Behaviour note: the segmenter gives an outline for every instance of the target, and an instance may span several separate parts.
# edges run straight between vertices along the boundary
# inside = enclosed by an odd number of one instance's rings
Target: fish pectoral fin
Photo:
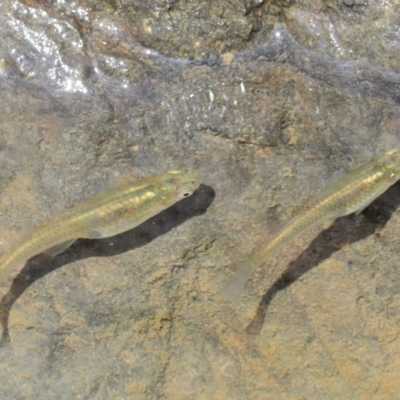
[[[355,213],[356,216],[360,214],[370,203],[370,201],[368,204],[364,205],[364,206],[359,208]]]
[[[381,193],[379,195],[375,196],[371,199],[369,199],[360,205],[358,209],[356,210],[355,215],[357,215],[359,214],[373,202]]]
[[[77,239],[72,239],[67,241],[66,241],[52,247],[43,252],[46,255],[50,257],[53,257],[67,250]]]
[[[369,198],[360,205],[359,206],[357,210],[355,210],[355,215],[357,215],[360,213],[367,207],[375,200],[385,192],[391,186],[389,185],[382,187],[381,190],[380,190],[371,197]]]

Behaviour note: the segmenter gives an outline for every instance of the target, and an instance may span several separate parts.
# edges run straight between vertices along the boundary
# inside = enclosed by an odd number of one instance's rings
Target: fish
[[[301,206],[294,210],[288,219],[274,230],[250,256],[246,263],[240,268],[236,272],[228,283],[219,293],[222,298],[233,301],[240,296],[248,279],[256,269],[270,260],[284,247],[291,244],[295,239],[319,224],[332,223],[336,218],[353,213],[359,214],[363,210],[374,200],[400,179],[400,149],[392,149],[351,171],[330,184],[326,188],[312,196]],[[279,271],[274,271],[277,280],[280,275]]]
[[[73,207],[50,219],[21,236],[0,258],[0,282],[2,282],[17,265],[24,263],[32,257],[43,252],[49,256],[54,256],[68,249],[78,238],[97,239],[110,237],[134,228],[184,198],[191,196],[196,189],[200,186],[202,178],[198,172],[192,169],[181,169],[168,172],[133,182],[128,182],[105,191]]]

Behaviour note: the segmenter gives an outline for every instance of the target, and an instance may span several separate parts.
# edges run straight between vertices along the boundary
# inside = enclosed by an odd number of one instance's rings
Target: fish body
[[[349,172],[306,201],[302,206],[295,210],[290,218],[275,230],[271,234],[258,250],[252,253],[244,268],[239,269],[228,284],[221,292],[221,296],[232,301],[239,296],[246,282],[254,270],[275,256],[280,249],[289,244],[297,237],[304,233],[317,224],[356,212],[360,212],[398,180],[400,179],[400,149],[393,149]]]
[[[191,195],[199,186],[201,182],[201,177],[197,172],[191,169],[185,169],[172,171],[133,182],[129,182],[101,193],[96,196],[73,207],[52,218],[25,234],[7,251],[0,258],[0,283],[13,267],[46,250],[49,255],[55,255],[65,250],[78,238],[98,239],[113,236],[126,231],[135,227],[182,199]]]

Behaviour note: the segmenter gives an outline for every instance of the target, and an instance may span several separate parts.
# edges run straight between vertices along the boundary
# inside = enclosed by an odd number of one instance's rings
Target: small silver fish
[[[129,182],[106,191],[84,202],[73,207],[50,219],[21,237],[13,246],[0,257],[0,282],[5,278],[12,268],[26,261],[35,255],[47,250],[46,253],[53,256],[66,250],[77,238],[86,238],[95,239],[113,236],[131,229],[137,226],[182,199],[191,195],[199,186],[201,182],[201,177],[197,172],[191,169],[184,169],[171,171],[134,182]]]
[[[220,292],[221,296],[228,300],[233,300],[239,297],[247,280],[254,271],[273,257],[283,247],[291,243],[296,238],[317,224],[356,212],[358,214],[374,200],[383,193],[400,178],[400,149],[392,149],[382,155],[351,171],[326,187],[325,189],[313,196],[294,212],[288,220],[273,231],[259,249],[253,252],[243,268],[239,269],[227,285]],[[273,271],[277,279],[280,275],[280,271]]]

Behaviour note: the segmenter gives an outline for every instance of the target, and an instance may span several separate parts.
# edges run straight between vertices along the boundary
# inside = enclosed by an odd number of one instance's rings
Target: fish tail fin
[[[220,297],[226,300],[233,301],[237,300],[240,296],[251,272],[247,269],[243,268],[238,270],[225,287],[221,289],[218,293]]]
[[[8,329],[5,327],[3,327],[3,329],[2,333],[0,337],[0,348],[9,344],[10,340]]]

